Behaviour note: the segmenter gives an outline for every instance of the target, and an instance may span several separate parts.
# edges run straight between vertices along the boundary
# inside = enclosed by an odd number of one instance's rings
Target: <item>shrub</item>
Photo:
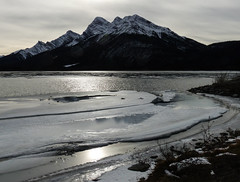
[[[227,73],[220,73],[222,74],[218,74],[214,79],[214,83],[217,84],[222,84],[229,80],[230,78],[229,74]]]

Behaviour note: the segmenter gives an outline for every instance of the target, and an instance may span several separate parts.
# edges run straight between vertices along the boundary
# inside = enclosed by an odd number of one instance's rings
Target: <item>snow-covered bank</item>
[[[31,170],[38,167],[37,165],[41,165],[52,170],[45,171],[48,172],[70,167],[69,171],[63,170],[61,175],[73,172],[71,166],[78,166],[83,161],[75,162],[68,166],[58,158],[49,155],[55,154],[59,155],[66,154],[73,154],[79,151],[84,151],[90,148],[102,146],[119,142],[136,141],[143,141],[166,137],[178,132],[184,131],[197,124],[204,121],[208,121],[223,116],[221,115],[228,110],[210,99],[195,95],[175,92],[162,92],[160,96],[168,103],[151,103],[157,96],[146,92],[126,91],[110,92],[90,93],[78,95],[45,97],[37,98],[13,98],[0,101],[0,131],[1,139],[0,144],[1,148],[0,177],[10,172],[18,174],[22,171]],[[99,150],[90,155],[88,150],[88,154],[82,156],[79,160],[85,159],[85,163],[97,161],[100,159],[111,156]],[[38,164],[39,158],[45,159]],[[73,160],[69,156],[66,160]],[[96,165],[93,162],[90,166]],[[44,169],[41,174],[45,174]],[[13,169],[10,165],[15,166]],[[91,156],[95,156],[94,160]],[[116,155],[120,153],[115,152]],[[39,172],[36,176],[40,175]]]
[[[209,94],[203,94],[204,96],[215,99],[216,100],[223,103],[224,104],[229,107],[237,109],[240,109],[240,98],[236,98],[228,96],[224,96]]]
[[[238,98],[229,97],[216,95],[207,94],[203,94],[204,96],[215,99],[216,100],[232,110],[232,114],[229,114],[229,116],[225,117],[223,122],[221,118],[219,121],[216,120],[217,123],[212,123],[212,127],[210,129],[209,127],[209,132],[217,136],[222,132],[227,132],[225,131],[230,129],[229,128],[233,129],[232,131],[240,129],[240,113],[239,115],[240,107],[240,99]],[[101,182],[109,182],[112,178],[116,181],[130,181],[134,182],[139,181],[139,179],[143,177],[146,179],[149,173],[152,173],[152,169],[150,169],[146,172],[142,173],[141,172],[137,172],[127,171],[128,166],[125,165],[118,169],[116,169],[111,172],[106,173],[106,174],[99,178]],[[204,157],[202,158],[194,158],[186,159],[181,162],[175,164],[179,167],[183,167],[183,165],[188,165],[192,164],[197,165],[199,164],[204,165],[209,165],[210,163]],[[195,138],[203,137],[201,133],[196,135],[192,136],[189,138],[184,139],[177,142],[174,142],[167,147],[178,145],[181,143],[185,145],[189,143],[191,147],[193,145],[191,141],[199,141]],[[236,154],[225,152],[215,156],[217,157],[225,155],[236,156]],[[145,150],[147,151],[144,151],[141,157],[145,155],[145,157],[151,157],[152,153],[149,154],[149,150]],[[170,176],[176,178],[180,178],[180,177],[173,174],[167,170],[165,170],[165,173]],[[230,144],[235,142],[238,140],[239,142],[239,137],[235,138],[237,139],[230,139],[226,141]],[[160,152],[156,149],[160,146],[155,146],[155,149],[153,146],[152,151],[156,150],[157,155]],[[216,174],[212,171],[211,170],[211,175],[215,175]],[[226,147],[228,148],[222,149],[223,151],[228,149],[230,147]],[[201,149],[199,153],[203,151]],[[169,166],[174,165],[173,163]],[[197,149],[194,150],[198,151]]]
[[[239,129],[240,127],[240,108],[240,98],[236,98],[228,96],[224,96],[209,94],[199,94],[206,97],[211,98],[226,106],[228,108],[232,109],[235,113],[235,114],[228,122],[223,125],[217,126],[219,127],[214,127],[212,128],[212,132],[216,133],[223,132],[225,130],[230,129],[228,128]]]

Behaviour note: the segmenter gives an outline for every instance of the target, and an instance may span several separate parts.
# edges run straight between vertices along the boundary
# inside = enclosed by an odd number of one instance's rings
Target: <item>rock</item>
[[[97,178],[98,179],[93,179],[92,181],[96,182],[101,180]]]
[[[152,159],[157,159],[159,157],[156,155],[149,157]]]
[[[150,103],[156,104],[160,103],[164,103],[165,102],[161,99],[163,98],[158,97],[155,99]]]
[[[139,163],[134,165],[128,168],[128,170],[134,171],[145,172],[150,168],[150,165],[146,163],[141,162]]]

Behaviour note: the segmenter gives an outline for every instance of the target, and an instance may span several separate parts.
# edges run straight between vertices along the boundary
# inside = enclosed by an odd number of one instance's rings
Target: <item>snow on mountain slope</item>
[[[56,39],[50,42],[56,47],[60,47],[64,45],[69,44],[76,41],[78,38],[79,40],[81,36],[78,34],[70,30],[66,32],[67,33],[63,35]]]
[[[113,33],[118,34],[125,33],[134,34],[141,34],[149,36],[154,36],[154,34],[157,34],[161,39],[161,34],[164,33],[170,36],[175,37],[179,37],[178,35],[173,32],[169,29],[164,27],[158,26],[147,20],[137,15],[132,15],[134,16],[127,16],[122,19],[118,17],[114,19],[113,23],[112,21],[113,26],[112,29],[113,29]]]
[[[69,30],[65,34],[54,40],[53,41],[44,43],[45,42],[39,41],[38,40],[37,44],[30,48],[25,49],[14,52],[14,54],[18,54],[17,53],[21,54],[24,59],[28,58],[27,57],[36,55],[46,51],[49,51],[55,49],[59,47],[66,46],[71,46],[75,45],[80,41],[76,41],[79,40],[81,36],[78,34]]]
[[[104,19],[105,18],[100,17],[96,17],[93,21],[87,28],[83,33],[82,37],[85,39],[86,39],[93,36],[100,34],[105,34],[107,30],[111,27],[111,23]]]
[[[99,35],[99,39],[100,38],[106,35],[111,35],[130,34],[135,34],[146,35],[150,37],[152,36],[156,36],[156,35],[160,38],[162,38],[162,34],[166,34],[174,38],[180,39],[184,39],[184,37],[181,37],[172,31],[168,28],[163,27],[156,25],[149,21],[137,15],[132,15],[134,16],[127,16],[123,18],[117,17],[111,23],[104,19],[100,17],[95,18],[93,22],[89,25],[87,29],[83,34],[83,38],[85,39],[89,38],[93,36]]]

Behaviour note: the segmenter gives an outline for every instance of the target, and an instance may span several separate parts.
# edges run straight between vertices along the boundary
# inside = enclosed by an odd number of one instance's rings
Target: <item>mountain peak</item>
[[[109,22],[105,19],[101,17],[96,17],[91,24],[97,24],[101,25],[105,24],[109,24],[111,22]]]
[[[80,35],[76,33],[71,30],[68,30],[66,33],[66,35],[73,36],[80,36]]]
[[[38,41],[35,45],[36,46],[37,45],[41,45],[46,44],[42,41]]]
[[[110,25],[111,27],[111,23],[104,19],[105,18],[100,17],[96,17],[93,21],[87,28],[84,32],[83,34],[83,38],[85,38],[85,39],[95,35],[100,34],[107,30]]]
[[[153,23],[144,18],[136,14],[135,14],[131,16],[126,16],[122,19],[129,21],[133,21],[142,22],[148,23],[150,23],[148,24]]]
[[[71,30],[69,30],[65,33],[67,34],[71,34],[74,33],[74,34],[76,33]]]
[[[123,18],[130,19],[136,19],[134,20],[139,19],[144,19],[144,18],[136,14],[135,14],[131,16],[126,16]]]
[[[80,37],[80,35],[79,34],[72,31],[73,30],[68,30],[65,34],[59,37],[58,39],[62,38],[63,39],[79,39]]]
[[[113,21],[112,24],[117,24],[121,22],[122,20],[123,19],[117,16]]]

